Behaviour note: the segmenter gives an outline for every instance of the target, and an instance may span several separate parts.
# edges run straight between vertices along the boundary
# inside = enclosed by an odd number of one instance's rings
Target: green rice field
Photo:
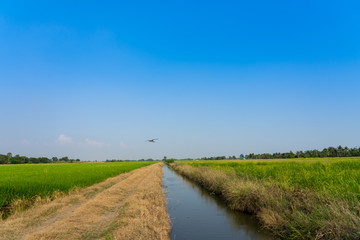
[[[224,171],[235,171],[238,176],[242,178],[256,178],[268,181],[270,183],[278,183],[287,188],[295,189],[298,188],[303,188],[330,195],[348,199],[349,200],[356,198],[360,201],[360,157],[353,157],[349,158],[314,158],[298,159],[258,160],[228,160],[206,161],[193,161],[185,163],[195,167],[209,167]]]
[[[44,164],[34,165],[30,164],[18,165],[0,165],[0,210],[10,204],[15,200],[20,199],[24,199],[28,200],[37,196],[43,197],[50,196],[56,191],[65,192],[65,193],[75,188],[83,188],[100,182],[108,178],[148,165],[155,163],[153,162],[122,162],[120,163],[90,163],[68,164]]]
[[[212,193],[220,195],[231,209],[249,213],[255,216],[263,227],[269,230],[279,239],[360,239],[360,156],[359,157],[322,158],[255,160],[232,160],[180,161],[170,164],[173,169],[188,178],[196,182]]]

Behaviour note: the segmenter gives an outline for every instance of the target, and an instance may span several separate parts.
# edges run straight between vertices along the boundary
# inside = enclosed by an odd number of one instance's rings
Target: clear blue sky
[[[130,1],[30,1],[2,0],[0,4],[0,140],[0,152],[34,156],[67,156],[84,160],[159,158],[165,156],[179,158],[271,152],[304,150],[342,145],[351,147],[360,146],[360,1]],[[144,142],[150,138],[160,138],[156,144]]]

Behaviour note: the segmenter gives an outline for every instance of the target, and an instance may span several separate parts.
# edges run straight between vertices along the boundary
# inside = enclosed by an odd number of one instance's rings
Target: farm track
[[[114,239],[169,239],[170,223],[167,213],[161,185],[162,169],[162,164],[158,163],[129,172],[106,180],[106,181],[78,191],[48,203],[33,207],[26,211],[18,213],[10,217],[6,220],[0,222],[0,239],[103,239],[107,238]]]

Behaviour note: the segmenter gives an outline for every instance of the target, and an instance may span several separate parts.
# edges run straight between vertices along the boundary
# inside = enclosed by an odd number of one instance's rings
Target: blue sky
[[[341,145],[350,147],[359,146],[360,123],[360,3],[355,1],[171,1],[68,1],[0,1],[0,87],[1,91],[0,152],[34,156],[66,156],[85,160],[160,158],[164,156],[180,158],[271,152],[294,151]],[[149,138],[160,138],[155,145],[144,141]]]

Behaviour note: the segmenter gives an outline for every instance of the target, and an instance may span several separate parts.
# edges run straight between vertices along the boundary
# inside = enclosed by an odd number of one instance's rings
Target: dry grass
[[[88,188],[79,190],[67,196],[59,198],[47,204],[42,203],[27,210],[22,212],[18,212],[4,221],[0,222],[0,239],[169,239],[170,223],[167,213],[161,184],[162,170],[162,164],[158,163],[153,165],[141,168],[109,179],[99,184],[94,185]]]
[[[106,180],[107,178],[116,176],[122,173],[129,172],[138,168],[153,164],[155,162],[124,162],[116,163],[92,163],[70,164],[20,164],[0,165],[0,214],[6,217],[17,211],[21,211],[40,201],[49,201],[57,198],[60,192],[65,194],[77,188],[81,188],[88,187]]]
[[[273,232],[277,237],[285,239],[360,239],[360,202],[355,202],[351,203],[343,199],[335,197],[331,198],[309,190],[291,190],[273,182],[269,182],[259,179],[242,178],[230,171],[227,172],[206,167],[194,167],[179,163],[171,164],[171,167],[178,172],[203,186],[210,191],[222,196],[232,209],[249,213],[255,215],[263,227]]]

